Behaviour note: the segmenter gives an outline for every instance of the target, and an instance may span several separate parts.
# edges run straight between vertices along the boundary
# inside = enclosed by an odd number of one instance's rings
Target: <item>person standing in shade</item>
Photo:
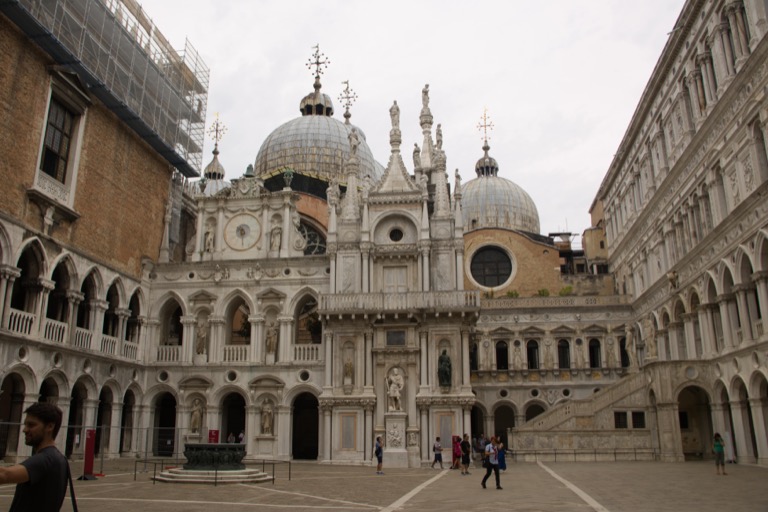
[[[383,450],[381,442],[381,438],[379,435],[376,439],[375,445],[374,454],[377,460],[377,470],[376,475],[383,475],[384,473],[382,469],[383,459]]]
[[[35,403],[26,409],[24,425],[25,444],[32,447],[33,455],[19,464],[0,468],[0,484],[13,483],[17,484],[9,512],[59,512],[65,497],[68,480],[69,467],[66,459],[55,446],[55,439],[62,423],[62,411],[55,406],[47,403]]]
[[[438,463],[440,464],[440,469],[443,469],[442,452],[442,448],[439,435],[433,445],[434,458],[430,468],[434,468],[435,464]]]
[[[724,450],[725,442],[719,433],[715,433],[713,443],[713,452],[715,456],[716,474],[721,475],[721,467],[722,469],[722,475],[728,475],[725,471]]]
[[[498,447],[496,437],[492,436],[489,443],[485,448],[485,456],[487,460],[486,473],[481,483],[482,487],[486,489],[486,483],[492,472],[495,473],[496,489],[501,490],[498,460]]]
[[[468,470],[470,462],[471,452],[471,445],[468,434],[465,433],[462,440],[460,444],[461,452],[461,475],[468,475],[470,474]]]

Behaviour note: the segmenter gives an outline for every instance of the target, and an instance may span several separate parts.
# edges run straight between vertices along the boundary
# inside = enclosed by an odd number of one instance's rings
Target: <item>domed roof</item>
[[[462,187],[462,197],[461,201],[464,225],[466,231],[484,228],[501,228],[519,230],[532,233],[539,234],[540,224],[537,208],[530,196],[518,185],[507,179],[497,176],[498,164],[488,153],[489,147],[486,142],[484,146],[485,155],[476,163],[476,172],[478,177],[465,183]]]
[[[212,196],[224,189],[229,187],[230,183],[224,180],[225,170],[218,159],[219,152],[218,149],[218,142],[216,142],[213,152],[213,158],[209,164],[205,167],[203,175],[204,180],[204,187],[203,194],[207,196]]]
[[[377,181],[384,172],[383,166],[374,160],[373,156],[366,142],[364,132],[351,124],[344,123],[327,115],[305,115],[301,117],[288,121],[273,131],[264,141],[257,155],[254,167],[255,176],[269,176],[274,172],[287,167],[298,173],[328,181],[335,177],[339,183],[347,183],[343,171],[343,164],[350,156],[349,134],[354,127],[361,138],[357,153],[360,163],[360,174],[361,178],[367,175]]]

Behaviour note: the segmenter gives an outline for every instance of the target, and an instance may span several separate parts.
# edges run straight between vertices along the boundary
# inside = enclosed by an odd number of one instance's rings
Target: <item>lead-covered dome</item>
[[[368,176],[377,181],[384,172],[383,166],[375,161],[361,129],[349,123],[349,113],[344,114],[348,122],[342,122],[332,117],[334,110],[330,97],[320,91],[321,85],[317,74],[314,85],[314,91],[303,98],[300,103],[300,111],[303,116],[287,122],[277,128],[264,140],[257,155],[254,167],[255,175],[266,179],[288,167],[297,173],[329,182],[335,178],[338,183],[343,184],[347,182],[342,168],[350,155],[349,134],[355,128],[360,138],[357,154],[360,164],[360,179]]]
[[[498,164],[488,153],[490,148],[487,143],[483,146],[484,156],[478,160],[475,168],[478,177],[467,182],[462,186],[462,198],[461,202],[465,232],[483,228],[501,228],[518,230],[538,234],[540,230],[540,223],[537,208],[530,196],[520,186],[509,180],[498,176]]]

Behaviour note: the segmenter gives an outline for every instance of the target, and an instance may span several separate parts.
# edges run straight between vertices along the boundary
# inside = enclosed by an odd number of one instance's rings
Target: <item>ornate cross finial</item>
[[[339,96],[339,100],[348,112],[350,107],[354,104],[358,97],[354,91],[350,88],[349,83],[349,79],[341,82],[345,87],[342,92]]]
[[[330,60],[326,58],[324,54],[320,52],[319,48],[319,44],[312,47],[315,51],[312,56],[307,63],[308,69],[312,70],[313,67],[315,67],[314,74],[315,78],[319,80],[320,76],[330,63]]]
[[[215,120],[209,128],[208,133],[211,138],[215,142],[216,146],[223,137],[227,130],[226,126],[219,120],[219,114],[217,111],[215,114]]]
[[[485,106],[481,122],[477,125],[478,130],[483,131],[483,138],[486,143],[489,140],[488,131],[494,129],[494,126],[490,119],[488,115],[488,110]]]

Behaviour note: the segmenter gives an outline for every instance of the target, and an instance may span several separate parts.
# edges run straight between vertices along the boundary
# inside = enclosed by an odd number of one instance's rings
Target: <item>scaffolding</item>
[[[187,39],[183,52],[176,52],[135,0],[0,0],[0,9],[59,64],[75,71],[93,94],[185,176],[197,177],[201,170],[209,74],[209,70]]]

